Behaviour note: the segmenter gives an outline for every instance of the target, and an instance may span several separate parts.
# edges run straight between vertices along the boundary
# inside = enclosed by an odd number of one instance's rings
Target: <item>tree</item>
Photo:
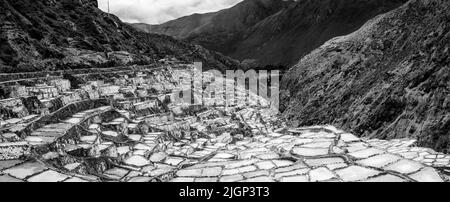
[[[64,73],[63,75],[63,79],[69,80],[72,89],[76,89],[80,88],[80,84],[84,83],[79,80],[79,79],[68,73]]]

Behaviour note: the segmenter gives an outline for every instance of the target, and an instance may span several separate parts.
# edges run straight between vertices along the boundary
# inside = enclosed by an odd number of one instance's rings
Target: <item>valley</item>
[[[0,105],[0,182],[448,182],[450,173],[450,71],[449,65],[450,15],[449,2],[445,0],[304,0],[295,1],[246,0],[228,9],[211,13],[191,15],[159,25],[133,24],[122,22],[118,16],[100,11],[97,0],[37,0],[31,4],[25,0],[0,0]]]

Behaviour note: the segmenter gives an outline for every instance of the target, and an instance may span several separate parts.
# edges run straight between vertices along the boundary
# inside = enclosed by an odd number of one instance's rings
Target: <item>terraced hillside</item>
[[[142,71],[113,78],[121,90],[113,92],[116,86],[111,83],[104,83],[103,88],[96,88],[91,80],[83,88],[91,95],[98,91],[104,101],[93,104],[94,100],[87,98],[82,102],[69,103],[59,111],[39,118],[31,123],[19,122],[27,126],[24,130],[2,133],[0,147],[0,182],[146,182],[331,182],[378,182],[382,181],[395,182],[439,182],[448,181],[450,156],[425,148],[416,147],[414,139],[400,139],[388,141],[375,139],[369,140],[360,138],[331,126],[314,126],[298,128],[290,128],[276,116],[276,112],[262,101],[253,103],[221,105],[212,103],[203,105],[188,105],[170,98],[177,89],[186,89],[192,82],[174,82],[171,75],[190,75],[193,69],[177,67],[150,71]],[[153,89],[153,96],[144,96],[139,92],[143,89]],[[246,94],[239,87],[236,99],[245,98]],[[211,101],[219,103],[224,99],[219,96]],[[199,78],[195,77],[193,82],[200,82]],[[142,76],[152,78],[142,80]],[[234,81],[226,80],[227,85]],[[226,92],[216,92],[222,95]]]

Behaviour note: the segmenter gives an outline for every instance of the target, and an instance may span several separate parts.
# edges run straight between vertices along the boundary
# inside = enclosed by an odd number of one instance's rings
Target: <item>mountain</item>
[[[180,39],[188,37],[191,33],[198,29],[202,29],[202,25],[211,24],[212,20],[214,16],[218,15],[218,13],[207,13],[205,14],[195,14],[177,19],[177,20],[170,21],[162,25],[150,25],[143,23],[136,23],[131,25],[145,32],[154,33],[158,33],[171,36]]]
[[[300,58],[334,37],[348,34],[358,29],[368,20],[380,14],[391,10],[406,2],[406,0],[302,0],[294,1],[272,0],[245,0],[231,8],[214,13],[200,14],[185,17],[159,25],[152,25],[146,26],[142,24],[134,25],[139,29],[149,32],[173,36],[200,45],[211,50],[217,51],[240,61],[246,60],[261,65],[278,65],[289,66],[295,64]]]
[[[241,40],[247,29],[255,25],[262,20],[278,12],[294,2],[293,1],[271,0],[244,0],[233,7],[212,13],[200,14],[196,14],[178,19],[159,25],[154,25],[136,24],[135,27],[144,31],[172,36],[179,39],[187,39],[187,41],[195,43],[212,50],[227,54],[233,53],[236,50],[234,44]]]
[[[0,27],[0,72],[20,72],[98,67],[138,64],[148,64],[163,58],[176,58],[183,61],[190,61],[199,60],[204,62],[206,68],[233,68],[239,63],[217,53],[205,49],[197,45],[193,45],[173,39],[172,37],[154,34],[150,34],[139,31],[129,25],[122,22],[115,16],[107,14],[98,9],[97,0],[36,0],[31,3],[27,0],[0,0]]]
[[[282,82],[283,88],[281,96],[283,105],[281,108],[286,119],[290,120],[292,125],[332,124],[364,137],[387,139],[411,137],[418,139],[419,145],[433,148],[439,151],[448,152],[450,147],[450,62],[449,54],[450,44],[450,2],[446,0],[412,0],[399,8],[370,20],[360,29],[348,35],[332,39],[305,57],[287,72]]]

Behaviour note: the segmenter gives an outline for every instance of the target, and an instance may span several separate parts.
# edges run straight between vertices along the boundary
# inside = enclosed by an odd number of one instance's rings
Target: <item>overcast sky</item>
[[[196,13],[204,13],[216,11],[233,6],[242,1],[243,0],[110,0],[110,11],[126,22],[135,23],[140,22],[150,24],[160,24],[177,18]],[[100,9],[107,11],[107,0],[98,0]]]

